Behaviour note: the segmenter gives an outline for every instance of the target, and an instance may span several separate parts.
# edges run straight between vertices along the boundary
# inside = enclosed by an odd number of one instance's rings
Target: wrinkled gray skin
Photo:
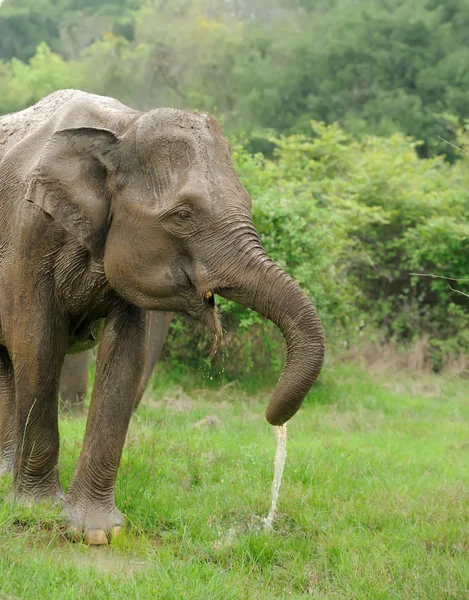
[[[272,262],[263,249],[250,217],[251,200],[234,172],[228,144],[214,120],[204,115],[163,108],[141,114],[109,98],[71,90],[55,92],[29,109],[0,118],[0,449],[4,471],[12,466],[15,497],[24,502],[65,499],[64,513],[72,526],[94,535],[108,533],[123,520],[114,503],[114,486],[127,429],[144,371],[149,342],[149,311],[184,311],[211,329],[217,346],[222,332],[212,292],[241,303],[276,323],[287,340],[287,362],[266,412],[267,421],[275,425],[286,423],[297,411],[322,367],[324,348],[323,331],[315,309],[296,283]],[[95,343],[100,321],[104,323],[99,344],[96,375],[83,446],[66,499],[59,484],[58,386],[65,354]]]
[[[65,356],[60,377],[59,391],[63,409],[72,412],[84,412],[84,402],[88,387],[88,374],[89,352],[85,351],[74,354],[69,354]],[[173,313],[151,312],[150,319],[149,346],[142,378],[134,405],[134,410],[136,410],[144,393],[154,367],[160,356],[169,328]]]

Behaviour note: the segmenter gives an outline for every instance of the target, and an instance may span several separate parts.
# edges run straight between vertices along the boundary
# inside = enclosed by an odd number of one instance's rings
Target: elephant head
[[[159,109],[137,114],[133,120],[115,131],[90,127],[64,128],[52,134],[36,167],[28,195],[29,200],[38,204],[89,249],[94,260],[103,263],[105,275],[111,287],[126,300],[146,310],[185,311],[206,325],[218,340],[221,330],[215,303],[215,294],[241,303],[274,322],[281,330],[287,342],[287,357],[285,367],[266,411],[266,419],[273,425],[281,425],[294,415],[320,372],[324,353],[323,331],[316,310],[298,285],[268,257],[261,244],[251,218],[251,199],[236,175],[230,156],[229,144],[213,119],[203,114],[167,109]]]

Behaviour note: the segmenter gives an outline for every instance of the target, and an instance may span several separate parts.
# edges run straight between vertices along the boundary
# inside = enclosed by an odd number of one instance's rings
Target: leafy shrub
[[[419,159],[416,152],[417,142],[398,134],[388,138],[366,137],[360,142],[336,126],[313,122],[311,135],[271,136],[268,141],[275,145],[274,158],[268,159],[261,154],[250,155],[240,144],[234,144],[233,157],[240,177],[253,198],[253,219],[268,254],[299,283],[312,299],[320,314],[330,346],[341,348],[377,329],[384,331],[384,338],[410,343],[426,333],[430,335],[428,358],[435,369],[439,369],[450,356],[469,351],[469,304],[464,296],[451,292],[445,280],[418,276],[411,273],[430,273],[462,278],[469,275],[469,258],[463,232],[469,208],[469,174],[467,160],[451,166],[441,158]],[[277,372],[283,362],[283,342],[273,326],[242,306],[222,300],[224,322],[230,342],[230,358],[223,367],[231,378],[251,371],[264,372],[272,362]],[[194,338],[177,324],[184,341],[179,346],[183,353],[172,358],[194,365],[200,364],[200,356],[206,356],[208,342],[201,343],[199,334]],[[175,334],[169,348],[171,354],[177,345]],[[196,355],[189,357],[192,348]]]

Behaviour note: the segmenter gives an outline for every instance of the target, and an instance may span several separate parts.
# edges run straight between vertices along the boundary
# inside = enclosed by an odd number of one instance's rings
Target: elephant
[[[83,412],[85,398],[88,387],[88,373],[89,353],[86,351],[75,354],[66,354],[60,376],[59,393],[64,408],[70,412]],[[169,330],[172,317],[172,313],[154,312],[150,316],[150,328],[148,353],[142,378],[134,404],[134,410],[136,410],[145,391],[149,379],[160,354]]]
[[[74,90],[61,90],[48,95],[33,106],[0,118],[0,452],[3,470],[13,470],[13,497],[19,502],[59,501],[70,528],[83,534],[89,543],[106,543],[124,520],[114,501],[115,482],[128,427],[144,373],[148,354],[151,311],[182,312],[199,321],[213,335],[213,353],[219,348],[222,330],[216,295],[242,304],[279,326],[287,345],[286,363],[264,414],[269,424],[282,425],[296,413],[321,370],[325,350],[324,333],[315,307],[296,282],[266,254],[253,223],[250,197],[234,170],[229,143],[215,120],[206,114],[169,108],[137,111],[111,98]],[[85,350],[98,344],[97,367],[83,443],[67,495],[62,490],[59,478],[58,390],[60,374],[66,354]]]

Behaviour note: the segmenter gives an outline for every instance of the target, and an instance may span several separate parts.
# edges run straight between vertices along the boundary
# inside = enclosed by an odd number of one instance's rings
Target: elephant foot
[[[122,514],[115,506],[109,507],[102,507],[92,503],[76,506],[66,503],[62,515],[68,520],[69,528],[73,541],[79,541],[83,540],[86,544],[93,545],[107,545],[119,536],[122,528],[122,524],[124,519]]]

